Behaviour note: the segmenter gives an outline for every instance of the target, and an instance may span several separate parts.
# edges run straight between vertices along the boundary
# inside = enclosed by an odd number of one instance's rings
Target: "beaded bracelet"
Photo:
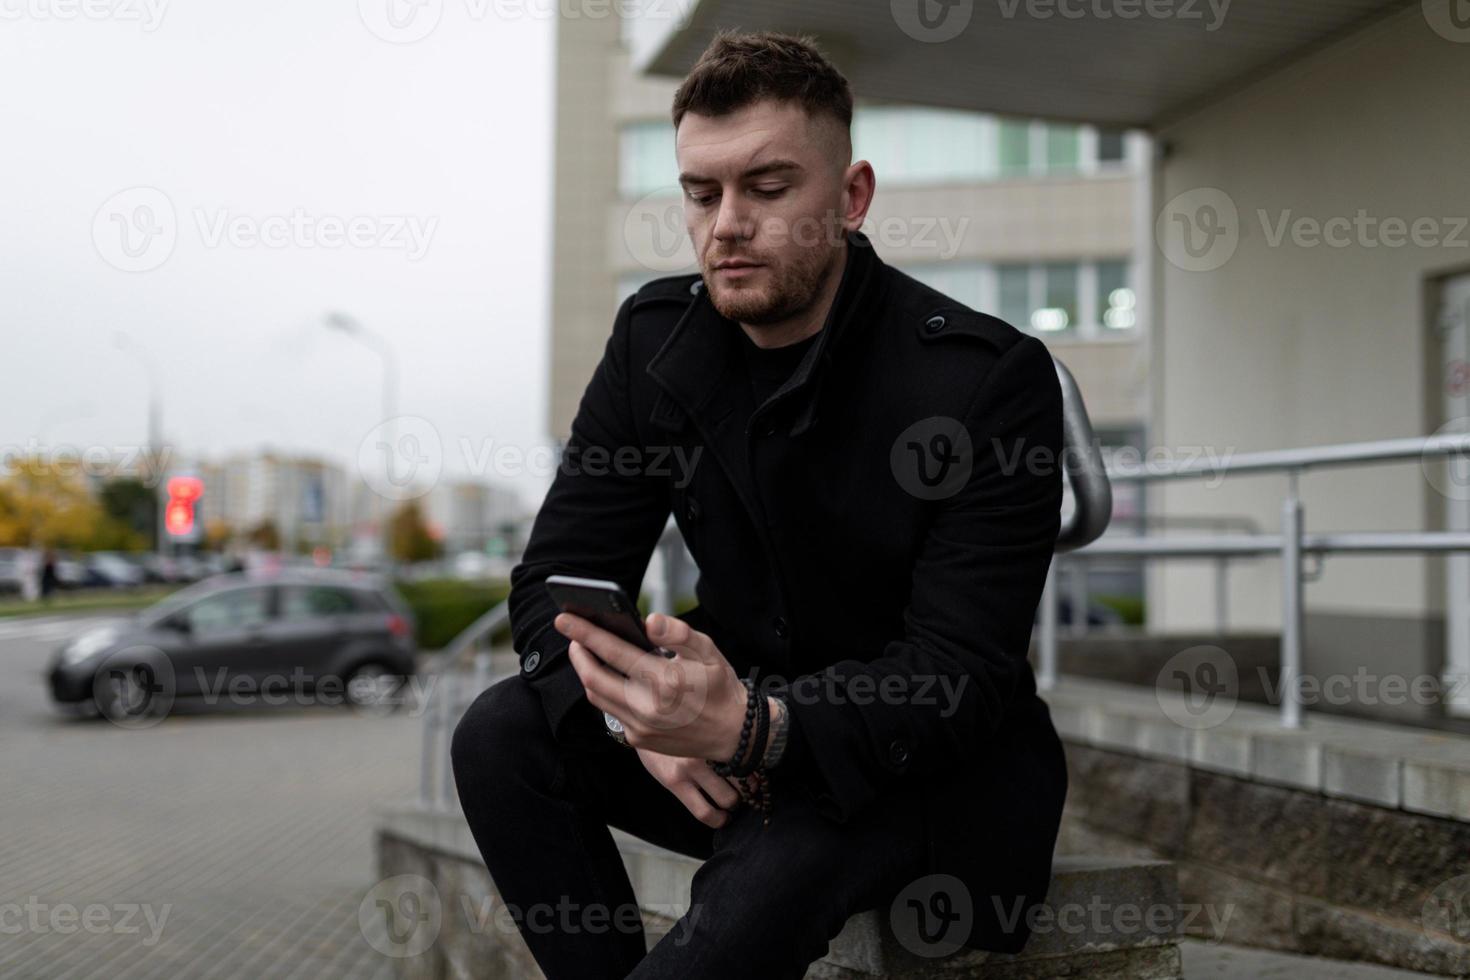
[[[747,697],[744,721],[735,753],[730,762],[718,762],[714,760],[708,760],[716,773],[722,776],[737,775],[736,768],[746,753],[746,750],[758,710],[758,700],[753,682],[748,679],[742,679],[741,683],[746,689]]]
[[[764,766],[765,744],[770,722],[770,708],[768,699],[756,691],[752,681],[742,680],[747,692],[746,714],[736,751],[730,762],[708,761],[718,775],[737,778],[736,786],[742,800],[763,813],[763,826],[768,826],[771,807],[770,783]],[[752,730],[753,721],[755,738],[748,760],[744,759]]]

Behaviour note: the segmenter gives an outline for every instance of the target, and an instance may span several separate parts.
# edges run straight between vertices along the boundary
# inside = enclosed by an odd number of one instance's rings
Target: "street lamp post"
[[[119,350],[133,355],[142,363],[148,380],[148,412],[147,435],[151,466],[161,467],[161,407],[159,379],[155,362],[144,348],[123,331],[118,330],[114,332],[114,346]],[[160,557],[165,555],[166,526],[164,522],[166,502],[155,485],[155,548]],[[161,471],[154,474],[160,478],[159,483],[163,483]]]
[[[325,325],[352,338],[379,356],[383,371],[381,400],[384,429],[389,449],[385,461],[390,481],[393,473],[396,444],[396,399],[398,383],[398,367],[395,353],[385,339],[364,327],[358,320],[346,313],[332,312],[323,317]],[[382,546],[385,563],[391,561],[391,530],[387,512],[387,504],[384,500],[381,522]]]

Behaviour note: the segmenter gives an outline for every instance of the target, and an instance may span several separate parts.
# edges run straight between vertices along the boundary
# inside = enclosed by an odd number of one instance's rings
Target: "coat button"
[[[697,295],[703,286],[703,282],[702,279],[696,279],[691,284],[689,288],[689,293]]]
[[[944,329],[946,322],[945,318],[939,314],[931,317],[925,322],[925,329],[930,333],[937,333]]]
[[[786,618],[778,616],[774,619],[773,626],[774,630],[777,637],[782,639],[786,638],[789,632],[789,628]]]
[[[910,753],[908,748],[905,743],[901,740],[896,739],[890,743],[889,750],[889,760],[897,767],[902,767],[906,765],[910,758]]]
[[[693,497],[689,497],[686,502],[686,516],[688,521],[693,522],[697,520],[700,514],[700,506],[697,500]]]
[[[540,664],[541,658],[540,650],[532,650],[526,656],[523,663],[523,669],[525,673],[529,674],[534,672]]]

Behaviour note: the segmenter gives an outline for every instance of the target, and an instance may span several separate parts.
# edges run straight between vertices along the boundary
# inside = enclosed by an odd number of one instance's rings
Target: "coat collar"
[[[736,381],[744,369],[737,343],[740,324],[721,315],[715,308],[702,287],[645,370],[702,430],[713,429],[740,404],[735,393],[744,383]],[[818,397],[826,372],[848,340],[867,325],[875,311],[884,265],[864,232],[856,231],[848,233],[845,261],[838,289],[821,331],[789,379],[772,396],[773,403],[792,399],[795,406],[789,436],[802,435],[817,422]],[[653,422],[666,425],[674,419],[656,405]]]

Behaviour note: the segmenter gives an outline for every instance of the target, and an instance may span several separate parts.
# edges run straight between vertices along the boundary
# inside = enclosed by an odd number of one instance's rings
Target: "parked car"
[[[147,579],[141,563],[119,552],[96,552],[87,556],[87,564],[92,571],[106,580],[106,584],[116,587],[130,587],[143,584]]]
[[[270,704],[267,694],[299,696],[319,702],[339,701],[359,708],[389,710],[402,701],[406,683],[415,672],[415,626],[410,609],[390,584],[377,577],[323,570],[287,569],[277,573],[229,572],[185,588],[130,617],[100,624],[57,648],[47,669],[50,691],[55,703],[92,709],[116,721],[168,710],[174,698],[220,697],[229,700],[251,697]]]
[[[27,576],[34,576],[34,558],[23,548],[0,548],[0,594],[22,594],[26,592]]]

